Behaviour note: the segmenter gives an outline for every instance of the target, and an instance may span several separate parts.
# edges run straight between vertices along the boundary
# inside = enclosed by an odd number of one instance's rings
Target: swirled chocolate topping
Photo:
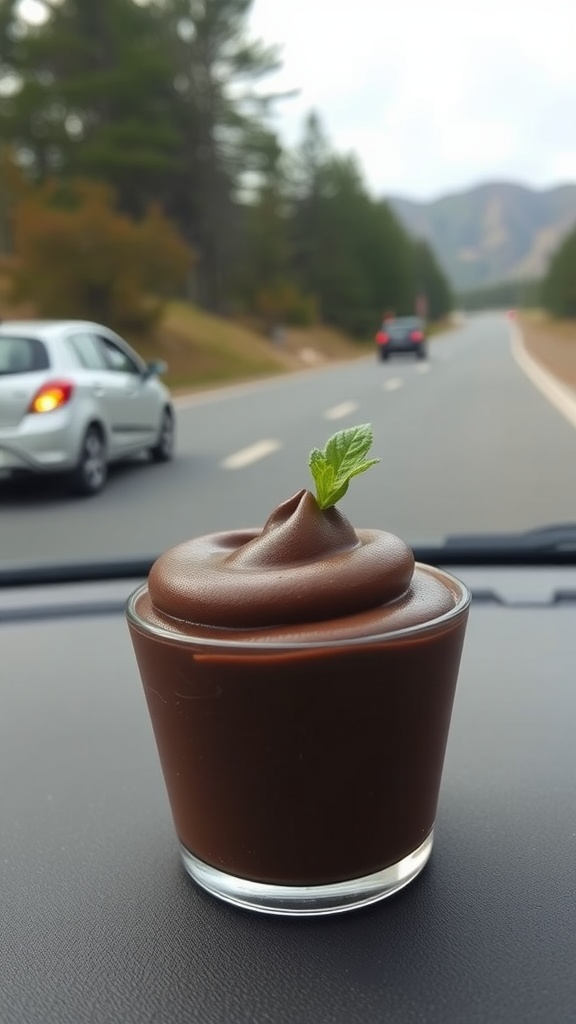
[[[197,538],[170,549],[155,562],[149,577],[149,594],[152,605],[158,612],[176,619],[207,626],[242,629],[320,622],[358,614],[401,599],[409,591],[414,569],[414,559],[410,548],[393,534],[375,530],[355,531],[349,521],[335,506],[321,511],[314,497],[308,490],[302,490],[274,510],[262,530],[219,533]]]

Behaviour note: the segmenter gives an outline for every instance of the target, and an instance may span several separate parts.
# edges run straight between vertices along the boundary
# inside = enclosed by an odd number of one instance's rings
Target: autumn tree
[[[14,219],[15,251],[18,263],[14,281],[14,298],[32,300],[38,316],[61,318],[79,318],[100,321],[120,331],[145,332],[155,323],[162,309],[163,299],[183,289],[192,261],[191,251],[158,208],[151,207],[142,219],[136,220],[116,211],[114,193],[109,186],[80,181],[67,186],[49,182],[37,189],[18,206]]]

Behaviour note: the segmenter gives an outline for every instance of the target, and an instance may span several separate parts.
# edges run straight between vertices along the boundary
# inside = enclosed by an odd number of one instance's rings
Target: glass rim
[[[472,595],[467,585],[451,573],[445,570],[417,562],[415,567],[438,575],[460,594],[453,608],[430,620],[392,631],[344,638],[319,640],[275,640],[269,641],[231,638],[227,636],[217,636],[205,637],[177,632],[158,624],[149,622],[141,617],[136,610],[136,603],[148,587],[147,581],[139,585],[128,598],[125,608],[127,621],[136,629],[149,636],[187,646],[234,650],[267,652],[292,650],[339,649],[355,646],[367,646],[375,644],[390,643],[437,631],[462,615],[470,606]],[[222,632],[229,634],[232,630],[222,627]],[[192,628],[197,624],[186,622],[186,626]],[[260,632],[264,631],[265,627],[260,627]],[[243,633],[250,630],[237,630]],[[216,630],[220,627],[210,627]]]

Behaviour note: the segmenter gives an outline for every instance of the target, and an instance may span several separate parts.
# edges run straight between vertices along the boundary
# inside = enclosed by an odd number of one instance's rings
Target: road
[[[436,541],[448,533],[524,529],[576,518],[576,430],[526,378],[512,356],[508,326],[502,315],[480,315],[431,343],[431,358],[425,365],[401,357],[384,364],[372,358],[188,398],[178,409],[178,458],[170,465],[153,466],[139,460],[113,471],[105,493],[93,499],[77,500],[33,486],[0,485],[0,563],[29,564],[118,556],[152,555],[194,534],[262,524],[273,507],[309,482],[307,459],[311,446],[321,446],[335,429],[368,421],[374,426],[374,453],[382,463],[354,481],[341,506],[357,526],[386,528],[413,542]]]

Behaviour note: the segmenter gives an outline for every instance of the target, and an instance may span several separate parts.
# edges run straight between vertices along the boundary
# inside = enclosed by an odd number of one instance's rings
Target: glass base
[[[196,883],[211,894],[226,902],[254,911],[285,916],[314,916],[334,914],[356,909],[387,898],[409,884],[421,871],[430,857],[433,844],[433,830],[421,845],[405,858],[375,873],[358,878],[324,885],[296,886],[260,883],[230,875],[198,859],[181,844],[181,854],[185,868]]]

